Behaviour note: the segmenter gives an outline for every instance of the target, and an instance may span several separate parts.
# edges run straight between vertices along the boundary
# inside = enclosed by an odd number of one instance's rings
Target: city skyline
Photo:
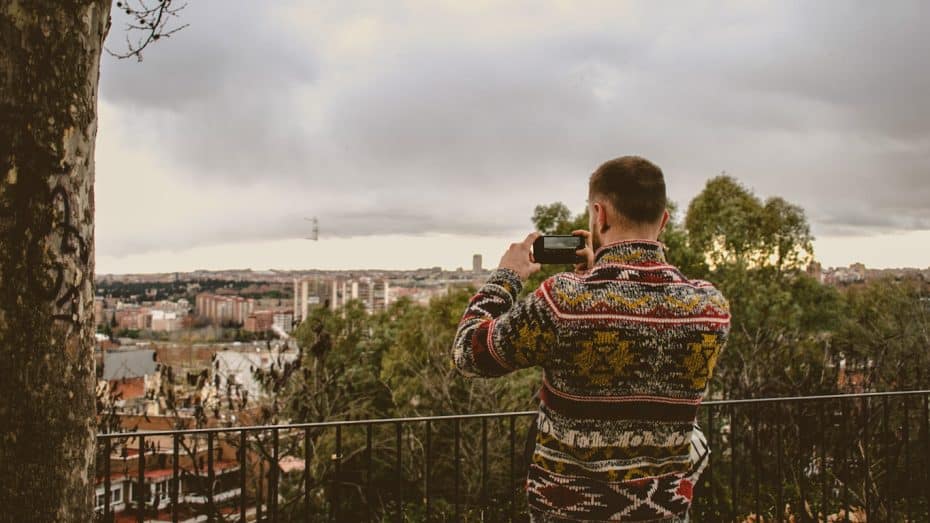
[[[324,270],[328,271],[377,270],[411,270],[441,266],[445,270],[470,270],[473,254],[482,254],[484,269],[494,269],[510,242],[517,241],[520,237],[454,237],[447,235],[438,237],[424,236],[420,237],[348,238],[310,242],[298,239],[228,244],[172,251],[157,251],[123,257],[98,256],[96,274],[146,274],[211,270]],[[930,258],[915,246],[930,245],[930,231],[916,231],[892,236],[847,236],[814,241],[815,259],[825,267],[845,267],[859,262],[876,269],[909,268],[927,269],[930,265]],[[415,255],[408,255],[403,250],[390,249],[405,242],[413,246]]]

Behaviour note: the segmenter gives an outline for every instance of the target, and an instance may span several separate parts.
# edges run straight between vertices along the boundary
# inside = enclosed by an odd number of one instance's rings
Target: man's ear
[[[607,211],[605,205],[599,202],[594,202],[594,215],[595,217],[594,224],[596,228],[597,226],[600,233],[606,232],[609,228],[607,221]]]
[[[661,235],[664,231],[670,219],[670,214],[668,210],[665,210],[662,217],[661,223],[659,229],[658,235]]]

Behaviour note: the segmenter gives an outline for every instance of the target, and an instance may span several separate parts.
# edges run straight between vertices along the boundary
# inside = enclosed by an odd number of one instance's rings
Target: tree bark
[[[0,3],[0,521],[93,521],[93,467],[95,444],[93,277],[94,273],[94,147],[100,58],[110,12],[110,0],[6,0]]]

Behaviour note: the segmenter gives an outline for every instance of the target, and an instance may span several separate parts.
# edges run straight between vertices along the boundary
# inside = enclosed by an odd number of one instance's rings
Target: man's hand
[[[585,238],[585,247],[576,251],[576,255],[583,257],[587,261],[575,264],[574,269],[576,273],[586,272],[594,267],[594,254],[590,232],[586,230],[576,230],[572,232],[572,236],[581,236]]]
[[[525,280],[534,273],[540,270],[541,265],[533,259],[531,250],[533,243],[541,234],[534,232],[529,234],[522,243],[512,243],[501,259],[499,268],[511,269],[517,273],[521,280]]]

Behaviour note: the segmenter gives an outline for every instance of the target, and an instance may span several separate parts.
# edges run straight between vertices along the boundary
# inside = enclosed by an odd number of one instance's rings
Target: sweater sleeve
[[[452,361],[457,368],[464,376],[501,376],[518,369],[545,364],[548,354],[556,340],[555,326],[548,304],[540,289],[521,300],[517,300],[522,284],[517,274],[510,269],[498,269],[492,273],[487,281],[470,301],[459,324],[452,348]]]

